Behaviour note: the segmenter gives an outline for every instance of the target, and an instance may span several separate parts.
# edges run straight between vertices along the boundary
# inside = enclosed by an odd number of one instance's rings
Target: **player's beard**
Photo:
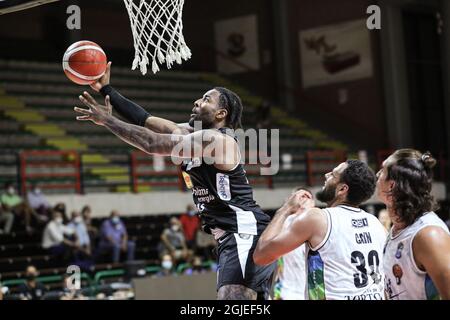
[[[213,122],[208,119],[207,117],[197,114],[196,115],[190,118],[188,123],[192,128],[196,128],[194,126],[195,123],[193,122],[201,122],[201,128],[204,129],[209,129],[213,127]]]
[[[190,127],[191,125],[192,129],[194,126],[194,122],[197,121],[201,121],[198,119],[198,115],[194,115],[196,116],[193,116],[190,118],[188,123]]]
[[[329,204],[330,203],[332,203],[335,198],[336,190],[337,185],[335,184],[333,185],[325,185],[323,189],[317,192],[316,197],[319,201]]]

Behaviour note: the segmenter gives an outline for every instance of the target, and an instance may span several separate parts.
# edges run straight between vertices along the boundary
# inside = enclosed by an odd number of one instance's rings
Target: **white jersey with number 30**
[[[336,207],[323,209],[326,213],[328,224],[326,236],[318,246],[309,249],[307,258],[308,278],[308,293],[309,299],[350,300],[384,300],[383,249],[386,238],[386,231],[376,217],[358,208],[342,205]]]

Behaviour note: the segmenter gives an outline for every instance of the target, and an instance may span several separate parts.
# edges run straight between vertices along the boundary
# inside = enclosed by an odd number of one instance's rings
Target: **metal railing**
[[[180,167],[174,164],[168,158],[158,157],[149,157],[146,153],[135,151],[130,154],[131,166],[130,164],[131,172],[131,178],[132,190],[137,193],[139,189],[139,186],[172,186],[177,188],[182,191],[185,191],[185,188]],[[145,181],[146,177],[170,177],[177,178],[167,181]]]
[[[91,192],[96,186],[110,192],[124,191],[136,193],[146,191],[159,187],[175,189],[182,191],[187,191],[180,167],[171,162],[169,158],[153,157],[139,151],[133,151],[128,153],[101,155],[104,161],[91,162],[84,160],[86,156],[96,156],[100,154],[80,153],[73,151],[24,151],[17,154],[17,180],[20,192],[24,195],[33,183],[39,183],[40,188],[71,190],[76,193],[82,194],[86,192]],[[323,174],[330,171],[335,166],[346,159],[346,154],[342,151],[320,151],[314,150],[305,152],[306,176],[308,185],[312,186],[323,180]],[[273,189],[273,177],[260,175],[261,165],[246,164],[245,168],[249,182],[252,186],[262,186]],[[439,181],[446,181],[446,169],[447,162],[443,152],[434,155],[439,162],[435,169],[434,180]],[[374,170],[379,170],[381,164],[394,150],[387,149],[378,151],[373,154]]]
[[[74,151],[52,151],[23,151],[19,153],[20,173],[20,187],[22,194],[25,194],[29,181],[38,180],[55,179],[45,183],[45,188],[50,189],[74,189],[77,193],[81,193],[80,157],[78,153]]]

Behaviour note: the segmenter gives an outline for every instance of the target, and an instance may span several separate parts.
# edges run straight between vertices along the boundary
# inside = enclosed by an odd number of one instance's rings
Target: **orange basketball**
[[[63,69],[67,77],[74,82],[81,85],[88,85],[94,82],[101,77],[102,77],[106,69],[107,63],[107,58],[105,53],[100,46],[93,42],[89,41],[78,41],[69,46],[64,55],[63,60]]]

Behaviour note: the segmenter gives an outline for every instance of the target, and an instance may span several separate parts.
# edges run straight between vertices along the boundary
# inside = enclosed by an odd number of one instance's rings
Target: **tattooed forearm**
[[[125,142],[136,147],[145,152],[150,153],[157,153],[158,149],[159,149],[156,142],[159,136],[154,132],[150,130],[143,127],[126,123],[116,118],[111,116],[107,120],[104,125],[107,128],[118,137]]]

